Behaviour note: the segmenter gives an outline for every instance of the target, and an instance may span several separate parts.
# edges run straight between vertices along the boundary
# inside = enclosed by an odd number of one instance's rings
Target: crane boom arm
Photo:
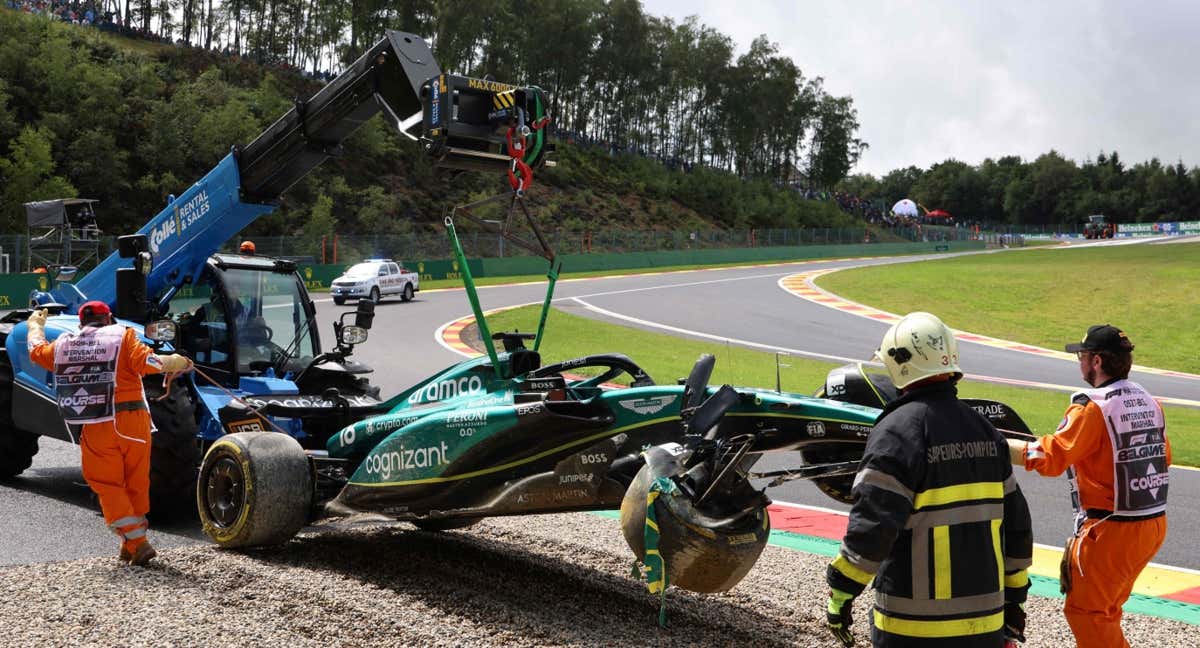
[[[388,30],[385,37],[307,101],[301,101],[247,145],[232,152],[136,232],[146,235],[155,264],[147,276],[146,293],[152,300],[171,287],[181,287],[196,278],[207,258],[254,220],[273,211],[280,195],[328,158],[339,153],[342,142],[380,110],[398,127],[410,123],[436,165],[466,167],[456,158],[447,157],[446,151],[463,145],[477,148],[471,158],[483,158],[489,170],[507,169],[508,157],[501,153],[504,141],[495,124],[459,124],[450,116],[458,112],[448,102],[458,103],[458,92],[451,96],[429,91],[435,83],[447,84],[425,41],[414,34]],[[35,299],[60,302],[73,309],[87,299],[116,303],[115,271],[133,264],[113,253],[74,285],[62,284],[50,294]],[[465,101],[491,105],[493,94],[502,90],[478,83],[462,92]],[[540,89],[523,92],[530,106],[541,107]],[[435,124],[429,120],[430,112],[447,116]]]
[[[441,73],[428,46],[419,36],[390,30],[384,38],[306,102],[300,102],[242,150],[238,159],[244,197],[255,202],[271,202],[337,151],[343,141],[367,120],[383,109],[394,123],[422,111],[421,86]]]
[[[296,105],[242,149],[231,152],[216,167],[170,203],[137,232],[147,236],[155,264],[147,276],[147,295],[153,298],[172,286],[180,286],[192,280],[210,255],[256,219],[275,210],[275,202],[282,193],[339,150],[341,143],[368,119],[383,109],[398,124],[400,119],[421,111],[421,85],[441,73],[426,42],[414,34],[389,31],[384,38],[307,101],[297,101]],[[115,271],[133,263],[113,253],[73,286],[63,285],[53,298],[73,308],[85,298],[114,303],[116,299]]]

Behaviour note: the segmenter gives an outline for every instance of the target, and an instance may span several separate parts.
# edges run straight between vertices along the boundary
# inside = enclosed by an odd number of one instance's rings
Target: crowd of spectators
[[[792,182],[792,188],[808,200],[833,201],[843,211],[867,222],[889,228],[902,227],[912,227],[921,223],[921,219],[913,219],[892,214],[882,202],[867,199],[842,191],[829,191],[812,188],[798,182]]]
[[[68,23],[97,26],[112,21],[112,14],[108,13],[103,16],[98,12],[94,2],[88,2],[61,0],[5,0],[5,6],[10,9],[35,14],[48,16]]]
[[[842,191],[827,191],[807,187],[799,182],[792,182],[792,188],[809,200],[833,201],[843,211],[881,229],[887,229],[898,235],[911,240],[936,241],[958,238],[946,228],[961,229],[969,225],[956,222],[951,218],[941,217],[932,217],[925,214],[914,216],[893,213],[884,202],[870,200]],[[872,242],[876,237],[868,230],[865,241]],[[927,228],[931,225],[941,227]]]
[[[888,214],[879,203],[840,191],[835,191],[832,198],[843,211],[858,217],[866,221],[877,223],[883,220]]]

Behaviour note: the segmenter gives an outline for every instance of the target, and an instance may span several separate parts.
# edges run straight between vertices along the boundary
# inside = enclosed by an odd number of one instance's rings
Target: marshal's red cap
[[[101,301],[88,301],[81,306],[78,312],[79,317],[81,322],[91,319],[99,315],[111,315],[111,310],[107,304]]]

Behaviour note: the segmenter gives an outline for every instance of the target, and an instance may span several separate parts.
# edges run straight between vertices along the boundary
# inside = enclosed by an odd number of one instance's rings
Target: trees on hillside
[[[1052,150],[1027,163],[1014,155],[985,160],[976,167],[950,159],[924,170],[913,167],[897,170],[879,179],[869,175],[854,175],[838,184],[843,191],[890,205],[901,198],[910,197],[930,209],[941,208],[953,214],[959,221],[1038,226],[1079,225],[1088,214],[1104,214],[1116,222],[1195,220],[1200,212],[1200,169],[1189,169],[1180,162],[1168,166],[1155,159],[1126,168],[1116,151],[1079,164]]]
[[[292,106],[292,98],[311,96],[321,83],[290,71],[207,50],[156,45],[158,56],[147,57],[92,30],[0,9],[0,233],[24,232],[23,201],[80,195],[100,200],[105,231],[130,232],[163,208],[167,195],[178,195],[238,145],[244,145]],[[596,67],[594,50],[580,50],[553,39],[542,39],[538,57],[520,57],[480,46],[481,30],[448,57],[471,67],[489,56],[517,76],[524,70],[577,87],[555,97],[560,112],[588,126],[577,138],[606,129],[644,149],[652,146],[729,163],[742,158],[762,169],[772,169],[761,151],[718,143],[707,127],[723,129],[721,82],[704,74],[704,56],[727,61],[733,46],[723,37],[692,22],[681,30],[660,21],[649,26],[680,38],[658,42],[651,65]],[[571,162],[538,174],[547,199],[545,219],[554,226],[579,229],[619,227],[708,229],[714,227],[816,227],[850,225],[850,219],[831,204],[811,201],[762,179],[751,183],[711,166],[695,166],[692,173],[672,172],[649,156],[612,154],[597,145],[578,152],[565,145],[560,157]],[[503,179],[472,174],[435,174],[420,151],[381,119],[373,119],[347,140],[344,154],[324,164],[286,193],[277,212],[255,223],[253,233],[316,235],[309,221],[340,232],[398,233],[418,223],[438,223],[446,204],[471,201],[498,191]],[[783,157],[800,155],[760,124],[757,140]],[[249,10],[238,33],[251,41],[259,38],[259,17]],[[592,27],[564,24],[571,39],[589,40]],[[678,82],[644,76],[648,68],[669,76],[692,79]],[[484,30],[500,23],[463,15]],[[195,18],[196,35],[202,32],[208,18]],[[630,42],[613,43],[613,57]],[[561,0],[564,7],[582,7],[576,0]],[[614,106],[597,98],[605,92]],[[133,6],[154,9],[157,2]],[[784,60],[776,66],[790,74]]]
[[[161,207],[163,198],[208,169],[234,145],[242,144],[290,107],[292,98],[311,95],[319,85],[277,65],[312,70],[335,70],[392,27],[427,36],[444,71],[544,86],[561,140],[590,144],[603,153],[634,152],[693,172],[675,180],[612,156],[621,172],[656,177],[638,182],[614,182],[620,190],[672,200],[729,226],[782,226],[831,222],[802,206],[768,207],[774,197],[755,202],[718,179],[725,170],[768,189],[799,178],[812,189],[838,186],[856,196],[888,202],[911,196],[930,208],[943,207],[961,220],[1019,224],[1073,223],[1094,212],[1122,221],[1195,218],[1200,208],[1200,169],[1153,160],[1130,165],[1112,151],[1077,164],[1052,151],[1029,162],[1013,156],[991,158],[976,166],[949,159],[926,170],[908,166],[882,176],[845,176],[868,144],[857,138],[857,113],[851,98],[829,96],[820,77],[810,77],[764,36],[737,57],[732,39],[692,17],[682,22],[646,15],[638,0],[106,0],[102,9],[120,13],[124,24],[147,27],[196,46],[218,48],[222,53],[164,46],[156,60],[129,53],[85,28],[66,27],[0,10],[0,212],[7,223],[19,222],[19,203],[52,190],[103,198],[106,210],[138,224]],[[366,209],[371,223],[391,222],[377,215],[427,211],[429,203],[398,195],[396,188],[431,182],[429,167],[387,129],[370,125],[348,145],[351,152],[290,192],[283,210],[263,227],[282,228],[291,210],[307,219],[323,186],[339,225],[358,226],[355,214]],[[579,159],[588,167],[577,176],[596,186],[608,183],[590,157]],[[478,187],[469,178],[454,185],[467,195]],[[333,181],[345,171],[352,187]],[[545,175],[571,177],[566,168]]]
[[[829,188],[851,168],[866,144],[855,138],[858,125],[851,98],[827,96],[820,78],[807,78],[797,63],[778,53],[778,47],[761,36],[735,61],[731,39],[693,18],[679,22],[645,14],[639,0],[208,0],[142,0],[126,7],[126,24],[140,25],[174,41],[224,51],[321,73],[335,72],[393,28],[417,33],[429,39],[444,72],[540,85],[549,91],[557,127],[581,139],[602,143],[616,151],[637,151],[667,160],[712,166],[745,176],[784,179],[800,168],[813,181]],[[120,13],[120,2],[108,5]]]

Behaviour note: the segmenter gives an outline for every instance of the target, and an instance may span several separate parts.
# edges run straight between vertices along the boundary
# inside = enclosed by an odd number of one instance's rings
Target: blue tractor
[[[196,469],[203,449],[228,432],[275,430],[289,434],[305,448],[324,449],[328,438],[354,421],[392,409],[365,376],[371,369],[350,359],[355,344],[365,341],[374,313],[374,302],[365,300],[334,324],[336,340],[332,350],[323,350],[315,323],[316,309],[292,261],[259,256],[217,253],[222,245],[256,219],[273,211],[281,195],[316,166],[340,153],[341,142],[369,118],[380,112],[442,168],[510,173],[517,162],[535,168],[552,152],[544,131],[529,132],[525,124],[545,119],[544,99],[541,90],[442,74],[425,42],[419,36],[390,30],[384,38],[310,99],[300,102],[245,147],[238,147],[134,234],[118,238],[118,250],[73,284],[70,269],[50,269],[56,280],[49,290],[31,294],[31,308],[9,312],[0,321],[0,479],[18,475],[30,466],[41,435],[76,442],[79,434],[64,422],[56,400],[53,374],[32,363],[27,352],[27,319],[33,308],[48,308],[47,339],[78,329],[77,308],[88,299],[107,302],[120,322],[139,331],[148,343],[192,357],[200,374],[168,389],[159,377],[147,379],[146,390],[156,431],[152,448],[151,486],[152,508],[160,513],[194,504]],[[515,154],[505,147],[514,130],[530,134],[531,144]],[[342,323],[353,312],[354,324]]]

